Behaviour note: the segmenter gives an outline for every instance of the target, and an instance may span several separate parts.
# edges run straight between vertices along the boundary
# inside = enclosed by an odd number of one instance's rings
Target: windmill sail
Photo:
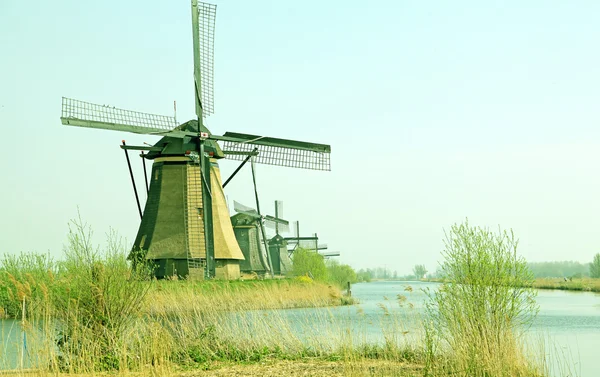
[[[214,40],[216,13],[216,5],[192,0],[193,45],[194,57],[194,76],[195,80],[196,112],[199,119],[214,113]]]
[[[260,216],[256,210],[256,209],[246,206],[234,200],[234,211],[238,212],[239,213],[243,213],[256,218],[260,218]]]
[[[237,160],[244,160],[247,154],[251,153],[258,148],[258,154],[255,158],[255,162],[265,164],[314,170],[331,170],[330,163],[330,159],[331,147],[328,145],[292,140],[230,132],[226,132],[223,136],[219,137],[212,135],[214,139],[223,141],[223,149],[227,158]]]
[[[264,226],[270,229],[275,229],[277,226],[281,232],[289,232],[289,221],[269,215],[260,216],[256,209],[244,205],[234,200],[234,211],[238,213],[242,213],[252,217],[264,220]]]
[[[270,229],[274,229],[282,233],[288,233],[289,231],[289,222],[286,220],[268,215],[266,215],[265,218],[265,226]]]
[[[63,97],[62,102],[61,122],[65,125],[130,132],[141,134],[164,134],[169,132],[178,126],[176,119],[170,116],[151,114],[116,108],[111,106],[95,104],[69,98]]]

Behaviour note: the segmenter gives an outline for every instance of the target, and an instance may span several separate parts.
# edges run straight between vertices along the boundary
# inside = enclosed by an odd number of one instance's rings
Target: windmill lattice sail
[[[226,132],[223,136],[223,149],[228,159],[240,160],[244,160],[247,154],[253,153],[255,149],[258,149],[258,155],[254,157],[256,163],[304,169],[329,171],[331,170],[330,159],[331,149],[329,145],[304,142],[292,140],[229,132]]]
[[[205,117],[214,113],[214,42],[216,11],[216,5],[202,2],[198,2],[197,6],[198,18],[198,34],[199,46],[194,47],[199,49],[200,57],[201,91],[202,115]]]
[[[158,115],[117,108],[111,106],[95,104],[70,98],[62,97],[62,105],[61,120],[64,125],[68,125],[92,128],[104,129],[118,131],[125,131],[143,134],[162,133],[170,131],[178,126],[176,119],[171,116]]]

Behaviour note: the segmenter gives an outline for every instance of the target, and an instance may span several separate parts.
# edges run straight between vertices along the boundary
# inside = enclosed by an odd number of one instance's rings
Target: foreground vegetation
[[[428,313],[422,331],[407,330],[407,322],[421,321],[391,309],[393,305],[406,305],[406,297],[399,295],[396,302],[381,306],[383,340],[370,341],[361,323],[348,324],[338,320],[332,311],[274,310],[270,309],[324,306],[340,303],[339,289],[332,286],[332,276],[340,276],[342,284],[352,271],[340,265],[314,264],[316,255],[303,251],[297,254],[306,261],[296,265],[298,277],[292,280],[225,282],[148,281],[148,271],[130,269],[125,259],[126,246],[111,232],[104,252],[92,247],[89,229],[79,221],[72,224],[63,262],[56,264],[46,256],[30,255],[4,259],[0,295],[6,314],[21,318],[27,341],[27,348],[21,338],[15,346],[27,353],[32,365],[45,373],[139,372],[168,375],[194,370],[193,374],[220,375],[281,375],[285,370],[290,375],[332,375],[355,376],[389,375],[408,376],[535,376],[543,374],[543,365],[527,357],[522,340],[522,325],[536,313],[531,288],[514,289],[506,288],[530,279],[525,266],[516,256],[516,241],[505,233],[497,235],[465,224],[451,228],[446,245],[444,270],[449,280],[439,292],[429,292]],[[349,308],[366,321],[359,308]],[[301,265],[309,271],[298,271]],[[329,281],[329,285],[314,280]]]
[[[531,323],[539,310],[535,301],[536,291],[531,286],[533,276],[524,259],[517,256],[517,241],[512,232],[502,231],[493,232],[488,229],[471,226],[467,222],[451,227],[444,241],[445,247],[442,253],[444,261],[441,267],[446,280],[436,292],[429,292],[429,300],[426,306],[427,317],[425,327],[426,375],[446,374],[456,376],[531,376],[542,375],[542,369],[539,363],[527,357],[524,331]]]

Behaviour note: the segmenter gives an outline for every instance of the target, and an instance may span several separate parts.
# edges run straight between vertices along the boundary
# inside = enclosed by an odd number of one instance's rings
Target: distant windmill
[[[276,201],[275,212],[276,216],[262,215],[258,210],[234,201],[234,211],[238,213],[231,218],[236,237],[246,260],[240,264],[242,272],[255,272],[259,274],[263,274],[267,271],[271,271],[275,274],[281,274],[282,270],[281,265],[282,261],[278,253],[273,250],[272,241],[278,237],[284,239],[279,234],[280,231],[285,232],[289,231],[289,222],[280,217],[282,205],[281,201]],[[266,228],[274,229],[277,235],[272,239],[268,239]],[[284,258],[286,272],[290,265],[289,258]]]
[[[319,238],[315,232],[312,236],[300,236],[300,225],[299,221],[293,221],[292,224],[291,229],[293,233],[292,237],[287,237],[283,238],[288,242],[288,250],[290,257],[297,248],[301,248],[311,250],[317,252],[321,250],[327,250],[328,247],[327,244],[321,244],[318,242]]]
[[[227,132],[222,135],[214,135],[204,126],[204,117],[213,113],[213,60],[216,5],[191,0],[194,62],[194,99],[197,118],[179,125],[175,117],[149,114],[90,103],[63,97],[61,121],[65,125],[163,136],[154,146],[135,146],[121,145],[122,149],[148,151],[143,157],[153,161],[146,205],[130,258],[136,261],[145,261],[154,264],[156,277],[161,278],[173,276],[199,278],[211,278],[216,277],[232,279],[239,277],[239,263],[244,257],[234,235],[227,208],[217,160],[224,158],[247,161],[280,166],[318,170],[330,170],[330,146],[326,145],[240,133]]]

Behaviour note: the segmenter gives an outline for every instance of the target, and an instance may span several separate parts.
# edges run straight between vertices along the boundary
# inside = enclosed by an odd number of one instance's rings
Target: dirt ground
[[[275,360],[252,364],[217,365],[207,371],[191,371],[183,372],[177,377],[240,377],[244,376],[255,377],[279,377],[288,376],[292,377],[323,376],[345,377],[354,376],[391,376],[412,377],[420,376],[420,367],[411,364],[374,360],[359,361],[353,362],[313,360],[292,361],[284,360]]]

